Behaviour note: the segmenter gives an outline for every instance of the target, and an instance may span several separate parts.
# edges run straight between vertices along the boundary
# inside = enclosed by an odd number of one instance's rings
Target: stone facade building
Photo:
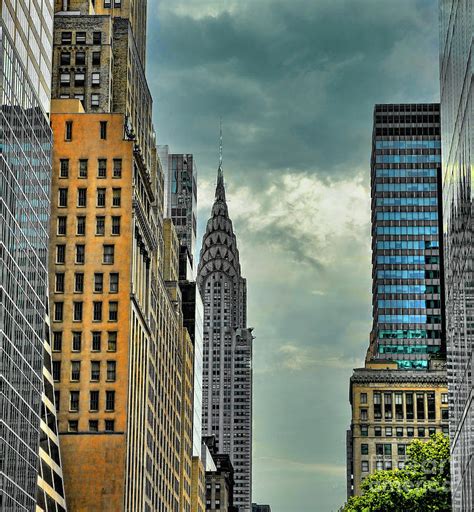
[[[252,438],[252,344],[253,340],[251,329],[247,329],[246,292],[246,282],[241,273],[237,243],[227,208],[223,174],[219,166],[215,200],[203,240],[198,271],[198,283],[204,303],[203,425],[203,435],[215,436],[219,454],[229,454],[235,473],[234,504],[243,512],[251,512]]]

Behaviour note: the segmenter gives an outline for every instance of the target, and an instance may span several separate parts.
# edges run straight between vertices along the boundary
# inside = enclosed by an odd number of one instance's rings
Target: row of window
[[[397,212],[377,212],[376,217],[377,220],[385,221],[396,220],[406,220],[410,221],[423,220],[438,220],[438,213],[435,211],[416,211],[412,212],[408,211],[401,212],[395,211]]]
[[[57,236],[67,236],[67,216],[57,216]],[[96,216],[95,236],[105,236],[105,232],[106,216]],[[76,235],[81,236],[86,236],[86,216],[76,216]],[[114,236],[120,235],[121,231],[121,216],[111,216],[111,223],[110,234]],[[105,194],[104,192],[103,202],[103,206],[105,206]]]
[[[91,331],[91,337],[90,346],[91,352],[98,352],[102,351],[103,331]],[[83,331],[72,331],[71,346],[71,352],[79,352],[82,350],[83,340]],[[107,352],[117,352],[117,331],[106,331],[107,337],[107,346],[106,348]],[[52,348],[53,352],[61,352],[63,347],[63,331],[53,331],[53,343]]]
[[[87,37],[88,33],[83,31],[76,31],[75,34],[75,44],[79,45],[90,44],[91,41],[93,45],[102,45],[102,32],[96,31],[88,34],[93,36],[91,40],[89,36],[89,42]],[[61,34],[61,44],[66,45],[71,45],[73,42],[73,33],[70,31],[62,31]]]
[[[90,382],[99,382],[101,377],[101,361],[90,361]],[[81,361],[71,361],[70,376],[70,382],[78,382],[81,378]],[[106,382],[115,382],[117,373],[116,368],[116,361],[106,361]],[[53,361],[52,369],[54,381],[59,382],[61,379],[61,361]]]
[[[430,163],[441,163],[441,154],[432,154],[430,155],[376,155],[376,163],[396,163],[407,164]]]
[[[409,270],[377,270],[377,279],[382,279],[435,279],[439,278],[439,271]]]
[[[440,339],[441,335],[441,332],[436,330],[416,329],[382,329],[378,331],[378,338],[381,339]]]
[[[75,66],[86,66],[86,52],[81,50],[77,50],[74,54],[75,58]],[[60,57],[60,66],[70,66],[72,63],[71,52],[62,51]],[[92,57],[91,61],[92,65],[99,66],[101,63],[101,52],[99,51],[92,52]]]
[[[61,272],[55,273],[55,293],[65,293],[65,273]],[[93,292],[100,293],[104,292],[104,273],[94,273]],[[109,293],[118,293],[119,289],[119,273],[111,272],[109,275]],[[84,293],[84,273],[74,273],[74,293]]]
[[[390,197],[380,198],[380,197],[376,199],[376,205],[379,206],[437,206],[438,202],[436,197]]]
[[[439,264],[439,256],[425,256],[413,255],[409,256],[401,255],[378,255],[376,258],[377,264],[389,264],[404,265],[408,264],[419,265],[432,265]]]
[[[418,437],[426,437],[427,432],[430,436],[436,432],[436,427],[419,427],[416,429],[413,427],[395,427],[394,429],[391,427],[385,427],[385,432],[381,426],[374,426],[374,437],[392,437],[395,430],[395,437],[415,437],[415,431],[418,435]],[[369,426],[363,423],[360,427],[360,432],[362,437],[369,437]],[[449,426],[443,426],[442,429],[443,433],[448,433]],[[444,410],[448,409],[441,409]]]
[[[438,190],[438,183],[376,183],[376,192],[429,192]]]
[[[402,323],[417,324],[415,323],[424,324],[441,324],[441,317],[437,315],[379,315],[377,320],[381,323]]]
[[[102,264],[114,264],[115,256],[115,246],[110,244],[103,244],[103,253]],[[74,262],[77,264],[85,264],[85,244],[75,244],[75,257]],[[66,244],[60,244],[56,246],[56,264],[66,264]]]
[[[80,408],[80,391],[70,391],[69,402],[69,410],[72,412],[79,412]],[[95,412],[99,411],[100,401],[100,392],[95,390],[89,392],[89,411]],[[115,410],[115,391],[107,390],[105,393],[105,411],[110,412]],[[59,410],[60,404],[60,397],[59,393],[56,393],[56,406]]]
[[[97,158],[96,178],[103,179],[107,178],[108,170],[108,160],[105,158]],[[59,178],[69,178],[70,170],[70,160],[65,158],[61,158],[60,161],[59,174]],[[87,178],[88,174],[89,160],[85,158],[78,160],[78,178]],[[112,178],[119,179],[122,177],[122,158],[113,158],[112,174]],[[100,138],[106,138],[106,127],[104,133],[102,128],[100,131],[104,136]],[[70,132],[68,141],[72,139],[72,131]]]
[[[429,235],[433,236],[438,235],[438,226],[378,226],[376,229],[376,235],[395,235],[399,236],[404,235]]]
[[[393,249],[400,250],[419,250],[430,249],[439,247],[439,240],[402,240],[398,241],[394,240],[387,241],[376,241],[376,248],[379,250],[389,250]]]
[[[438,345],[385,345],[379,344],[378,349],[378,353],[383,354],[436,354],[441,352],[441,347]]]
[[[81,71],[77,71],[73,73],[69,72],[64,72],[60,74],[60,87],[69,87],[72,83],[76,87],[83,87],[85,84],[85,73]],[[93,87],[100,87],[100,72],[92,72],[90,76],[90,81],[89,85]],[[77,58],[79,54],[76,54],[76,65],[77,63]]]
[[[87,188],[83,187],[77,189],[76,206],[79,208],[85,208],[87,205]],[[96,191],[96,207],[106,207],[107,188],[98,188]],[[58,191],[58,207],[63,208],[68,207],[68,188],[60,188]],[[112,188],[112,202],[111,207],[121,207],[121,188]]]
[[[73,301],[72,306],[72,320],[75,322],[82,322],[84,317],[84,302],[80,301]],[[93,301],[92,318],[93,322],[99,322],[103,321],[103,301]],[[108,322],[118,322],[118,301],[108,301]],[[53,320],[56,322],[63,322],[64,318],[64,302],[54,302],[54,309]]]
[[[414,178],[427,177],[425,178],[433,177],[433,178],[437,177],[437,169],[404,169],[376,169],[376,178]]]
[[[427,300],[378,300],[378,307],[384,309],[384,308],[417,309],[427,309]],[[432,304],[431,307],[439,307],[439,301],[436,301],[437,305]],[[428,301],[431,302],[436,302],[434,301]]]
[[[377,140],[375,144],[376,149],[441,149],[441,140]]]
[[[397,285],[378,285],[377,290],[378,294],[440,294],[440,285],[417,285],[413,284],[407,285],[395,284]]]
[[[107,418],[104,422],[104,432],[115,432],[115,421]],[[68,432],[79,432],[78,420],[70,420],[68,423]],[[89,423],[89,432],[99,432],[99,420],[89,420],[88,425]]]

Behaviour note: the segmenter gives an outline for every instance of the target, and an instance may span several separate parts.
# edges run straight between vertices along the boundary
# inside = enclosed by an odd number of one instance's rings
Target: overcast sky
[[[352,368],[362,365],[371,325],[370,208],[369,169],[373,107],[374,103],[438,101],[438,41],[437,0],[149,0],[147,75],[154,100],[154,120],[159,144],[169,144],[171,152],[195,154],[199,176],[199,239],[209,215],[214,192],[218,159],[219,120],[222,116],[224,135],[224,169],[229,209],[237,234],[243,273],[248,280],[248,318],[256,336],[254,347],[254,501],[272,505],[272,512],[334,512],[345,502],[345,432],[349,424],[348,383]]]

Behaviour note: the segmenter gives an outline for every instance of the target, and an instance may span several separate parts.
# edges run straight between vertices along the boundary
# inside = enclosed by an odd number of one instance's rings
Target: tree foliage
[[[407,460],[403,469],[376,471],[365,479],[362,484],[362,495],[350,498],[349,502],[341,511],[346,512],[446,512],[451,511],[449,451],[449,439],[444,435],[440,433],[431,436],[430,440],[426,442],[415,440],[407,447]]]

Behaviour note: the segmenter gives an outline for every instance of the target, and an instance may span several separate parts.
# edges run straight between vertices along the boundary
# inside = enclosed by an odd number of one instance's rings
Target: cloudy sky
[[[172,152],[194,153],[198,165],[200,237],[211,207],[218,160],[219,117],[224,121],[224,168],[230,213],[237,233],[243,269],[249,288],[249,324],[255,327],[254,370],[254,501],[271,504],[273,512],[335,512],[345,502],[345,431],[349,424],[348,383],[352,368],[362,364],[370,330],[370,218],[369,161],[373,103],[438,101],[437,0],[172,0],[149,0],[148,53],[148,76],[154,99],[155,126],[159,144],[169,144]]]

